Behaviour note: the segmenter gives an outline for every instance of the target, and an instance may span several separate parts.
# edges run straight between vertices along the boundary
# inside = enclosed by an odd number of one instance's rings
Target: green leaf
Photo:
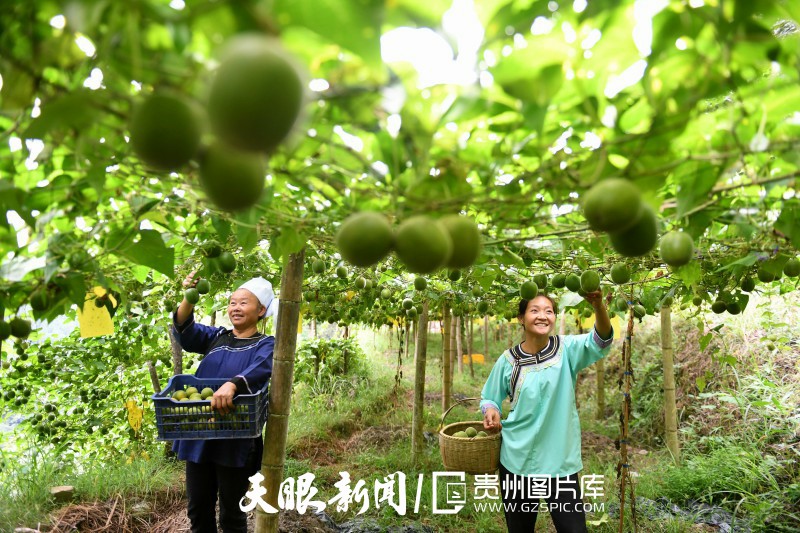
[[[235,230],[237,239],[244,252],[246,252],[253,248],[258,241],[258,232],[256,228],[259,217],[257,210],[252,209],[236,214],[236,221]]]
[[[154,230],[141,230],[138,234],[140,238],[136,243],[131,240],[127,243],[123,244],[116,254],[140,265],[148,266],[170,277],[174,276],[174,248],[168,248],[159,232]]]
[[[312,2],[292,0],[276,0],[273,6],[274,17],[281,26],[301,26],[307,28],[359,56],[369,65],[376,69],[384,70],[381,57],[380,40],[384,9],[384,0],[316,0]]]
[[[702,279],[702,270],[700,264],[696,261],[692,261],[687,264],[677,268],[674,270],[673,275],[682,281],[685,287],[690,287],[698,282]]]
[[[703,376],[700,376],[696,378],[696,384],[700,392],[703,392],[706,386],[706,381]]]
[[[302,249],[306,242],[305,236],[301,234],[293,227],[288,227],[282,229],[279,235],[273,240],[269,250],[270,255],[276,260],[280,258],[286,258],[293,253],[295,253]]]
[[[52,131],[67,128],[79,131],[86,129],[95,123],[98,113],[98,108],[92,103],[97,96],[87,90],[81,90],[53,100],[43,105],[39,116],[33,120],[24,134],[24,138],[43,138]]]
[[[720,170],[718,167],[699,162],[692,162],[680,166],[676,171],[673,178],[677,186],[677,216],[680,218],[684,216],[691,210],[703,202],[708,200],[708,194],[717,182]]]
[[[791,241],[794,247],[800,249],[800,202],[796,199],[790,199],[785,202],[779,216],[773,227],[788,237]]]
[[[703,351],[705,350],[711,340],[713,336],[713,334],[709,332],[702,336],[699,340],[700,350]]]
[[[721,272],[726,270],[733,269],[737,266],[741,266],[748,267],[754,265],[758,260],[759,254],[755,252],[752,252],[743,258],[737,260],[727,264],[715,270],[715,272]]]

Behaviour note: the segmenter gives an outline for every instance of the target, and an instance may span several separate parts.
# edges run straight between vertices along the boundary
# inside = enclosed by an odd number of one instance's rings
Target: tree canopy
[[[800,201],[796,192],[800,122],[800,6],[791,0],[729,0],[642,2],[607,0],[574,1],[316,0],[179,1],[181,0],[5,2],[0,9],[0,127],[5,148],[0,163],[0,203],[8,216],[0,218],[0,307],[7,320],[17,315],[51,319],[83,304],[88,289],[100,285],[121,296],[124,305],[172,298],[167,279],[200,265],[211,275],[208,247],[217,245],[269,276],[276,276],[281,267],[258,256],[264,249],[276,261],[306,246],[308,260],[324,260],[323,276],[305,294],[319,300],[319,291],[352,300],[357,276],[373,282],[376,297],[404,270],[394,259],[336,277],[335,232],[345,217],[360,210],[385,213],[394,227],[414,215],[462,213],[478,222],[484,244],[480,258],[464,275],[441,276],[442,287],[461,287],[465,306],[484,291],[493,293],[491,312],[508,313],[506,301],[531,274],[569,273],[593,267],[605,273],[620,260],[632,267],[635,282],[654,279],[661,290],[638,296],[650,312],[665,295],[748,304],[740,283],[755,276],[786,291],[797,288],[780,275],[800,247]],[[228,213],[210,202],[200,185],[199,166],[194,161],[174,172],[154,170],[136,156],[130,142],[132,113],[148,94],[165,90],[203,110],[222,46],[234,35],[253,32],[274,36],[307,72],[307,102],[291,137],[267,157],[264,192],[252,208]],[[589,229],[580,204],[590,187],[610,177],[633,181],[658,217],[659,235],[675,228],[691,235],[697,252],[687,265],[667,269],[656,250],[636,259],[620,258],[605,235]],[[407,46],[429,43],[423,29],[431,28],[469,68],[470,80],[432,84],[406,61],[385,61],[389,33],[405,32]],[[402,311],[382,312],[372,298],[350,317],[375,322]],[[222,274],[214,274],[212,292],[227,284]],[[456,16],[471,33],[453,31]]]

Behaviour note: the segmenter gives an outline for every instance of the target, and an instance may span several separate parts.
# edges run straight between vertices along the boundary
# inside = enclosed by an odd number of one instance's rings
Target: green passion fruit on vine
[[[300,114],[304,99],[303,78],[297,65],[276,40],[257,34],[235,36],[226,45],[209,93],[208,110],[212,128],[216,134],[230,144],[243,150],[272,152],[285,140],[292,130]]]
[[[567,275],[565,281],[565,285],[567,289],[573,292],[578,292],[581,287],[581,282],[580,277],[576,274],[572,273],[572,274]]]
[[[716,300],[712,303],[711,308],[711,310],[716,314],[720,314],[726,311],[727,309],[727,305],[725,301],[721,300]]]
[[[757,272],[757,276],[759,280],[764,283],[768,283],[775,280],[775,275],[772,271],[762,265]]]
[[[534,284],[535,282],[537,286],[540,290],[544,290],[547,287],[548,281],[547,275],[543,274],[537,274],[539,275],[534,275],[533,280]]]
[[[9,323],[11,335],[19,339],[23,339],[28,337],[32,330],[30,321],[18,317],[14,317]]]
[[[611,178],[600,182],[593,186],[585,195],[583,201],[583,213],[589,225],[594,231],[613,232],[618,232],[628,229],[637,222],[642,215],[643,205],[638,187],[633,183],[627,180],[619,178]]]
[[[343,279],[347,279],[348,275],[348,273],[347,269],[343,266],[339,266],[336,270],[336,274],[338,278]]]
[[[217,265],[221,272],[225,273],[229,273],[233,272],[236,268],[236,261],[232,253],[225,251],[223,251],[216,260],[217,261]]]
[[[433,272],[446,264],[452,252],[453,246],[449,233],[439,222],[425,215],[418,215],[405,220],[397,229],[395,243],[395,250],[398,258],[411,273],[428,273]]]
[[[378,213],[365,211],[350,215],[340,226],[335,237],[335,242],[343,259],[356,266],[361,267],[371,266],[385,257],[392,248],[394,241],[394,235],[390,224],[386,217]]]
[[[195,287],[198,293],[201,295],[207,294],[210,290],[210,282],[206,279],[199,279]]]
[[[418,276],[414,278],[414,286],[415,290],[421,291],[426,289],[427,285],[427,281],[424,277]]]
[[[316,259],[312,261],[312,272],[316,274],[321,274],[325,272],[326,266],[325,262],[321,259]]]
[[[213,204],[225,211],[241,211],[251,207],[259,201],[264,187],[266,171],[263,157],[259,154],[243,151],[215,141],[206,151],[201,158],[199,175],[202,188]]]
[[[130,143],[135,154],[147,165],[158,170],[169,171],[178,169],[188,163],[196,154],[199,146],[201,133],[198,119],[194,111],[184,100],[172,95],[156,93],[151,95],[138,105],[132,114],[130,126]]]
[[[609,237],[614,248],[619,254],[628,257],[638,257],[649,253],[655,245],[658,237],[658,219],[653,209],[648,204],[643,204],[642,214],[638,221],[625,230],[613,233],[609,233]]]
[[[600,286],[600,277],[598,272],[593,270],[587,270],[582,273],[580,279],[580,288],[587,293],[592,292],[599,290]]]
[[[469,267],[475,262],[479,255],[481,250],[481,236],[477,225],[472,218],[456,214],[452,215],[447,215],[439,219],[439,222],[449,235],[453,246],[449,259],[445,262],[447,267],[453,269],[460,269]]]
[[[526,281],[521,284],[520,289],[520,297],[524,300],[531,300],[535,298],[538,294],[539,289],[537,285],[534,281]]]
[[[755,288],[756,285],[754,280],[749,276],[742,279],[740,286],[741,290],[745,292],[752,292]]]
[[[477,309],[480,313],[484,314],[488,311],[489,307],[488,303],[484,301],[480,301],[477,305]]]
[[[448,278],[449,280],[454,282],[458,281],[461,277],[461,270],[458,269],[448,270]]]
[[[551,280],[551,283],[554,288],[564,288],[566,283],[566,274],[559,273],[554,275]]]
[[[184,297],[187,302],[193,305],[199,303],[200,294],[197,288],[189,288],[184,291]]]
[[[670,231],[661,238],[660,247],[660,254],[662,261],[668,265],[675,267],[681,266],[687,264],[692,258],[694,251],[694,245],[692,237],[684,232]]]
[[[618,285],[624,284],[629,282],[631,278],[630,270],[626,264],[622,263],[617,263],[612,266],[610,273],[611,278],[614,283]]]
[[[794,278],[800,276],[800,261],[796,258],[791,258],[786,262],[784,266],[783,273],[788,277]]]

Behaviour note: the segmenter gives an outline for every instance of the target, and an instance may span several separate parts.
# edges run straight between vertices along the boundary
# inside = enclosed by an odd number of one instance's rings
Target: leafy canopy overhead
[[[241,255],[263,244],[275,260],[308,245],[325,259],[333,255],[335,229],[352,212],[367,210],[386,212],[395,226],[413,215],[463,212],[479,222],[485,246],[477,265],[462,283],[489,286],[511,272],[565,272],[594,265],[609,267],[619,259],[605,235],[589,230],[579,205],[589,187],[611,176],[633,181],[660,216],[660,233],[680,229],[693,237],[698,257],[666,277],[693,290],[730,291],[763,263],[775,262],[777,270],[800,249],[800,200],[796,195],[800,125],[800,4],[786,0],[708,0],[703,5],[671,0],[650,19],[638,13],[647,2],[592,0],[576,9],[571,2],[498,0],[474,2],[472,41],[484,31],[477,51],[447,25],[471,2],[434,0],[282,0],[199,2],[81,0],[40,2],[5,2],[0,9],[0,76],[0,125],[4,152],[0,162],[0,204],[9,216],[0,218],[0,298],[8,316],[19,312],[37,289],[47,289],[51,305],[34,316],[53,317],[82,302],[87,289],[98,284],[127,294],[207,262],[201,249],[212,240]],[[144,97],[163,89],[202,109],[223,42],[244,31],[275,35],[308,71],[309,100],[294,135],[268,158],[265,192],[253,208],[231,214],[218,209],[204,196],[195,162],[174,173],[153,171],[136,158],[129,142],[131,114]],[[421,76],[406,62],[383,63],[380,38],[399,28],[430,28],[454,46],[459,61],[474,62],[474,83],[420,86]],[[663,268],[656,253],[627,262],[640,269]],[[650,46],[639,37],[647,26],[653,26]]]

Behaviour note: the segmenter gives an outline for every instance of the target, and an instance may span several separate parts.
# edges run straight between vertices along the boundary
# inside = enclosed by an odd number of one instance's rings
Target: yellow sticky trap
[[[138,406],[135,400],[129,400],[125,402],[125,406],[127,413],[128,422],[131,428],[138,434],[141,429],[143,414],[143,409]]]
[[[85,301],[82,309],[78,309],[78,318],[82,338],[105,335],[112,335],[114,332],[113,322],[106,306],[100,307],[95,306],[95,300],[106,296],[106,290],[102,287],[97,286],[87,293]],[[108,296],[114,308],[119,304],[114,297],[109,294]]]
[[[484,355],[479,353],[474,353],[476,354],[472,354],[472,360],[473,364],[485,364],[485,359]],[[469,364],[470,358],[469,354],[463,354],[462,356],[464,364]]]
[[[617,339],[621,338],[621,324],[619,316],[613,316],[610,320],[613,330],[614,335],[613,339]],[[595,317],[593,314],[590,318],[583,319],[581,324],[584,331],[590,331],[593,327],[595,323]]]

